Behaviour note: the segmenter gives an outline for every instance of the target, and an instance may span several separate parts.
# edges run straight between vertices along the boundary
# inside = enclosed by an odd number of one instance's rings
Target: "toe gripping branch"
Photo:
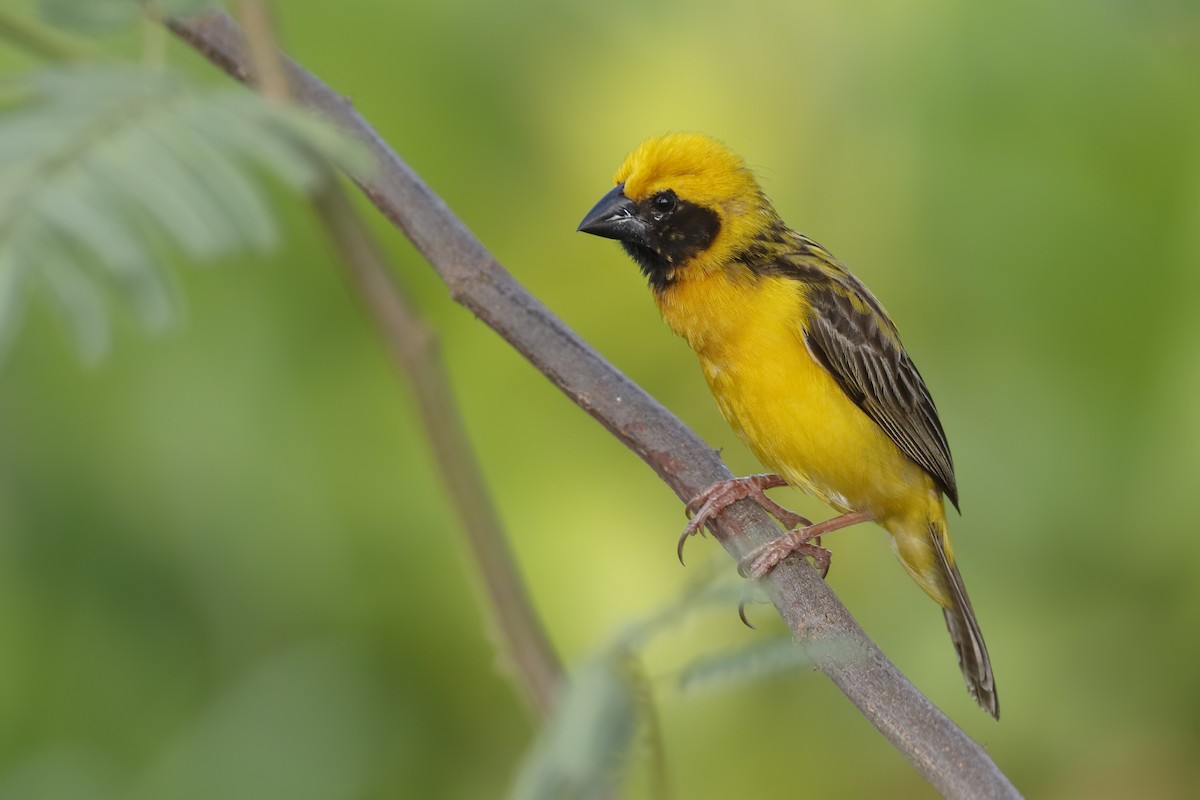
[[[823,579],[828,575],[831,557],[830,551],[814,543],[824,534],[846,527],[873,519],[873,514],[866,512],[850,512],[816,524],[794,529],[772,541],[761,546],[746,556],[739,564],[739,573],[751,580],[759,579],[767,574],[782,560],[793,553],[801,553],[812,558]]]
[[[702,534],[705,526],[731,504],[749,498],[774,517],[788,530],[811,527],[812,522],[786,509],[765,495],[765,490],[788,485],[778,474],[764,473],[717,482],[710,486],[690,501],[685,509],[691,519],[679,538],[677,552],[680,562],[684,563],[683,550],[688,538],[698,533]]]
[[[823,579],[828,575],[831,559],[831,553],[819,544],[821,535],[852,525],[871,520],[874,516],[869,512],[856,511],[840,515],[816,524],[784,508],[765,495],[765,490],[786,485],[786,481],[777,474],[766,473],[721,481],[707,488],[686,505],[686,511],[692,518],[679,539],[677,550],[679,560],[683,564],[683,548],[689,537],[697,533],[703,533],[704,526],[730,505],[744,499],[752,500],[783,524],[788,532],[754,550],[739,563],[739,573],[752,580],[761,578],[767,574],[783,559],[794,553],[800,553],[811,558]]]
[[[683,549],[689,537],[697,533],[703,534],[704,527],[731,504],[746,499],[752,500],[784,525],[788,532],[757,548],[740,561],[738,567],[739,574],[751,581],[762,578],[784,559],[795,552],[812,559],[823,580],[827,577],[831,562],[831,552],[820,545],[820,536],[835,530],[872,519],[873,515],[867,512],[850,512],[816,524],[784,508],[765,495],[765,490],[787,485],[785,480],[777,474],[763,473],[714,483],[689,502],[685,508],[691,519],[679,539],[676,553],[683,564]],[[745,614],[745,599],[739,603],[739,616],[744,624],[753,629]]]

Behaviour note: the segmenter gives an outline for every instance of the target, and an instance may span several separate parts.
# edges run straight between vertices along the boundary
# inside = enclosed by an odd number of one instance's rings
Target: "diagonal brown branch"
[[[388,349],[395,366],[409,379],[441,479],[458,517],[467,549],[485,597],[481,604],[503,664],[510,672],[528,706],[544,720],[553,712],[563,669],[526,591],[461,420],[435,335],[414,308],[332,170],[311,197],[317,216],[339,258],[337,262]],[[291,89],[276,42],[269,0],[243,0],[238,4],[259,92],[270,102],[289,102]]]
[[[289,78],[298,101],[338,123],[373,152],[378,162],[376,174],[352,176],[377,207],[411,239],[449,288],[452,297],[493,328],[570,398],[640,456],[681,499],[690,499],[707,486],[731,475],[717,455],[667,410],[608,363],[513,279],[459,220],[343,98],[298,65],[288,61]],[[1020,795],[984,750],[916,690],[866,635],[812,568],[795,560],[780,565],[766,580],[772,599],[800,646],[835,641],[837,647],[809,647],[814,662],[943,795],[954,798],[1014,798]],[[250,68],[241,34],[231,19],[218,13],[167,23],[178,36],[238,80],[247,80]],[[764,513],[744,501],[724,512],[716,526],[716,537],[736,559],[780,533]]]

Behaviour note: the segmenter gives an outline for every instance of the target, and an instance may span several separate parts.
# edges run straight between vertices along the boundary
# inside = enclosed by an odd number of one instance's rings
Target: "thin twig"
[[[300,102],[342,126],[376,156],[377,172],[352,176],[375,205],[409,237],[447,285],[452,296],[505,338],[562,391],[641,458],[685,501],[710,485],[731,475],[716,453],[657,402],[607,362],[518,284],[458,219],[343,98],[298,65],[288,62],[291,84]],[[941,793],[950,798],[1014,798],[1020,795],[983,749],[915,689],[861,629],[812,567],[793,558],[773,570],[766,582],[773,601],[798,642],[809,649],[812,660]],[[244,80],[250,68],[238,27],[225,15],[212,13],[168,22],[178,36],[232,76]],[[780,532],[754,504],[742,501],[722,514],[714,528],[718,539],[736,560]]]
[[[90,50],[74,42],[69,41],[43,26],[8,11],[0,11],[0,38],[36,57],[49,61],[66,61],[82,58],[93,54]]]
[[[429,445],[466,539],[467,558],[487,596],[482,604],[495,645],[530,708],[543,720],[553,711],[562,674],[561,665],[530,600],[466,434],[440,354],[436,337],[413,307],[359,215],[332,172],[311,198],[319,219],[339,257],[337,263],[379,331],[397,368],[407,377],[415,395]],[[256,87],[270,102],[290,102],[291,91],[277,46],[268,0],[241,0],[238,8],[245,24]]]
[[[554,710],[562,669],[528,596],[463,427],[434,334],[410,306],[377,247],[340,186],[332,182],[314,196],[314,204],[330,238],[337,249],[346,275],[383,337],[395,362],[410,380],[436,462],[464,532],[470,562],[481,579],[487,595],[484,605],[495,632],[496,646],[508,665],[529,706],[544,720]]]
[[[272,18],[272,9],[268,0],[240,0],[236,6],[249,48],[249,54],[255,79],[255,86],[263,97],[274,103],[284,103],[290,100],[290,88],[277,43]]]
[[[631,652],[627,656],[625,667],[639,707],[639,715],[644,721],[644,733],[646,745],[649,752],[649,772],[651,796],[657,800],[671,800],[674,795],[667,766],[667,757],[661,720],[650,678],[646,672],[644,663],[635,653]]]

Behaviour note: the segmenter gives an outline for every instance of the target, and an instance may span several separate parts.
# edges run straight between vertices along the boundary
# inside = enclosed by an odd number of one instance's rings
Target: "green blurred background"
[[[864,528],[833,537],[832,587],[899,668],[976,738],[1027,796],[1059,798],[1187,797],[1200,786],[1200,544],[1194,507],[1200,457],[1200,18],[1195,2],[899,2],[643,3],[292,2],[276,9],[286,49],[352,101],[522,282],[619,367],[687,421],[742,474],[758,467],[721,420],[687,348],[661,324],[635,267],[612,245],[573,232],[627,150],[650,133],[697,128],[723,138],[755,166],[784,217],[847,262],[892,311],[939,404],[955,455],[964,515],[952,523],[958,555],[994,658],[1004,717],[997,725],[967,698],[940,615],[897,565],[880,530]],[[535,731],[495,657],[410,396],[347,292],[307,206],[280,194],[286,245],[275,255],[180,272],[187,322],[164,336],[146,337],[122,317],[114,354],[95,370],[81,366],[53,315],[36,306],[0,377],[0,798],[479,798],[504,796]],[[686,571],[672,552],[683,518],[679,502],[652,474],[467,312],[457,307],[401,236],[367,212],[441,340],[465,419],[534,600],[568,665],[706,572],[733,568],[710,539],[692,543]],[[768,609],[751,609],[760,631],[743,629],[732,608],[701,617],[650,655],[675,797],[931,797],[932,791],[820,674],[801,671],[747,685],[683,694],[673,687],[678,666],[713,643],[747,643],[780,632]],[[225,79],[174,44],[169,57],[213,82]],[[643,756],[636,756],[627,795],[650,796]],[[0,62],[8,72],[33,65],[7,49]],[[819,505],[783,491],[785,502],[818,516]],[[135,35],[108,44],[136,56]]]

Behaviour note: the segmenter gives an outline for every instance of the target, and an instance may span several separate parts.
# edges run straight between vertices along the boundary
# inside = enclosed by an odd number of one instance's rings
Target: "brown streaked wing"
[[[834,272],[821,270],[821,277],[813,280],[811,272],[805,281],[812,315],[803,329],[804,342],[814,357],[835,379],[844,392],[878,425],[901,450],[927,471],[957,509],[958,497],[951,454],[935,405],[921,376],[900,341],[894,325],[864,285],[838,264]]]

